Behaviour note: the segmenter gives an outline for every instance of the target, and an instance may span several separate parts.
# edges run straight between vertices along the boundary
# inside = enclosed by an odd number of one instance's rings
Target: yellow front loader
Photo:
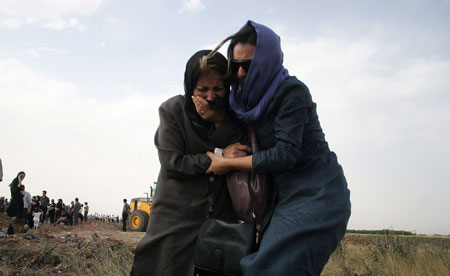
[[[130,206],[130,212],[129,216],[128,221],[129,228],[133,231],[138,231],[145,232],[147,228],[148,223],[152,205],[153,192],[153,188],[151,186],[150,198],[146,192],[147,197],[135,198],[131,199]]]

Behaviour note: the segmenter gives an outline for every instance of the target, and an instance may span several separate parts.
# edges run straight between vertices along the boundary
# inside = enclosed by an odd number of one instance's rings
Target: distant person
[[[42,197],[40,199],[40,207],[42,211],[43,216],[42,214],[41,222],[44,223],[47,217],[47,213],[49,202],[50,201],[48,197],[47,196],[47,191],[45,190],[43,191],[42,192]]]
[[[53,198],[52,200],[51,198],[51,203],[49,204],[49,208],[48,212],[49,214],[50,224],[54,224],[55,223],[56,209],[56,205]]]
[[[23,215],[25,222],[30,228],[30,230],[33,226],[32,207],[32,201],[31,194],[25,189],[25,185],[22,185],[23,193],[23,203],[24,201]]]
[[[33,196],[32,199],[31,207],[31,211],[33,211],[40,207],[39,201],[37,196]]]
[[[64,207],[64,209],[67,215],[69,213],[71,205],[67,204],[65,204]]]
[[[84,221],[86,222],[88,221],[88,217],[89,209],[88,202],[85,202],[84,205]]]
[[[79,199],[77,198],[75,198],[74,209],[73,215],[74,219],[74,225],[78,225],[78,221],[80,213],[81,208],[81,204],[79,203]]]
[[[8,208],[10,204],[10,203],[7,198],[5,198],[4,203],[4,210],[6,211]]]
[[[61,216],[56,223],[59,224],[62,222],[63,224],[67,226],[71,226],[72,224],[72,216],[69,214],[63,209],[61,211]]]
[[[123,224],[122,231],[126,232],[126,227],[128,216],[129,210],[130,212],[130,207],[128,203],[127,204],[127,199],[123,199],[123,205],[122,216]]]
[[[55,212],[56,212],[55,215],[55,220],[58,221],[62,214],[62,210],[65,210],[65,207],[62,199],[58,199],[58,201],[56,205]]]
[[[72,225],[73,223],[74,213],[75,209],[74,205],[74,201],[71,201],[71,204],[69,208],[68,206],[68,212],[67,212],[71,217]]]
[[[15,217],[19,219],[23,219],[23,208],[24,204],[23,201],[22,182],[25,177],[25,172],[22,171],[17,174],[16,179],[15,177],[10,185],[11,196],[11,200],[8,209],[7,208],[7,213],[10,218]]]
[[[81,207],[79,213],[79,219],[82,224],[84,220],[83,209],[83,204],[81,204]]]
[[[38,228],[40,224],[41,216],[43,216],[43,213],[41,209],[39,208],[38,208],[32,213],[33,217],[34,229],[37,229]]]
[[[5,199],[4,197],[0,197],[0,213],[4,212],[5,210],[5,205],[4,207]]]

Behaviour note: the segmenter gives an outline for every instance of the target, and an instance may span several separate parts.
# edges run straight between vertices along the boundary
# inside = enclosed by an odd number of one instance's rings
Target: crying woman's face
[[[198,78],[197,83],[194,89],[193,94],[195,96],[201,97],[207,101],[210,109],[213,110],[220,110],[226,108],[228,104],[228,100],[227,98],[225,85],[223,80],[219,74],[215,72],[211,72],[209,73],[203,74]]]

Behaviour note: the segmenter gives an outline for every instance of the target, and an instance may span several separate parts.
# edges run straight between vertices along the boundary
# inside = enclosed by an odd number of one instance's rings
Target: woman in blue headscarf
[[[289,76],[288,72],[283,66],[283,54],[281,50],[279,37],[270,29],[249,20],[241,30],[224,41],[232,39],[228,49],[229,71],[233,76],[232,87],[230,94],[230,104],[237,117],[254,128],[256,137],[262,150],[245,157],[235,158],[225,158],[209,153],[212,162],[207,173],[223,174],[231,170],[252,170],[257,173],[267,173],[273,178],[274,187],[274,207],[272,212],[265,218],[259,250],[240,261],[245,275],[319,275],[337,245],[344,235],[350,214],[350,194],[343,171],[334,152],[330,151],[319,122],[315,104],[306,85],[293,76]]]

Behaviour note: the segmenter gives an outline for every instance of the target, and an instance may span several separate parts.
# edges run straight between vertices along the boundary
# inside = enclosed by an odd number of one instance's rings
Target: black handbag
[[[215,273],[220,275],[235,276],[242,275],[240,263],[241,259],[250,253],[254,251],[256,244],[256,231],[254,223],[234,222],[226,222],[210,216],[206,220],[201,229],[198,237],[194,254],[194,263],[196,268],[201,270]]]
[[[213,207],[212,207],[206,220],[201,228],[198,236],[194,253],[194,264],[197,270],[204,271],[220,275],[235,276],[242,275],[242,270],[240,264],[241,259],[247,255],[256,251],[256,223],[254,218],[251,222],[236,221],[232,222],[224,221],[213,217],[212,213]],[[250,187],[250,182],[248,182],[251,200],[253,200],[253,194]]]

